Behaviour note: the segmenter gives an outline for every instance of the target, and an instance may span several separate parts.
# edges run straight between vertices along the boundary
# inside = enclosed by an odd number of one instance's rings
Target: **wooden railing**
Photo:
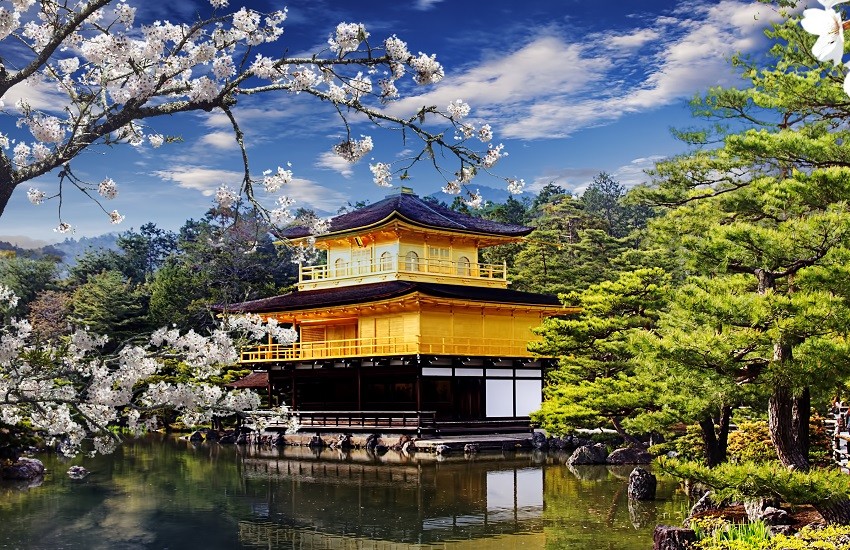
[[[329,359],[371,356],[406,355],[411,354],[458,355],[522,357],[530,355],[526,348],[530,340],[522,339],[454,337],[421,338],[414,336],[361,338],[307,342],[298,342],[290,345],[272,344],[243,348],[239,361],[245,363],[270,362],[322,359]]]
[[[299,283],[352,278],[370,275],[394,273],[427,274],[433,274],[459,278],[493,280],[507,280],[507,269],[505,263],[497,264],[475,263],[423,258],[412,260],[397,256],[389,258],[379,258],[374,261],[348,262],[341,265],[329,265],[301,266],[299,270]]]
[[[436,430],[436,411],[299,411],[293,411],[300,429],[321,429],[335,431],[339,430],[364,431],[415,431],[419,432]],[[271,416],[273,412],[255,411],[253,415],[261,416],[265,414]],[[274,428],[273,424],[268,427]]]

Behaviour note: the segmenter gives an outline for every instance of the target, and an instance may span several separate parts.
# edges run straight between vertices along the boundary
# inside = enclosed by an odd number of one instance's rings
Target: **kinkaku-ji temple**
[[[299,340],[290,346],[272,342],[242,350],[240,362],[262,372],[254,377],[265,383],[272,404],[284,402],[298,412],[302,426],[325,431],[379,431],[402,433],[490,433],[531,430],[529,414],[541,405],[543,374],[555,359],[531,355],[527,343],[539,338],[533,331],[545,318],[572,313],[554,296],[510,290],[506,265],[479,263],[479,253],[482,248],[519,241],[533,229],[469,216],[421,199],[406,187],[383,200],[331,219],[328,232],[313,236],[303,227],[289,228],[283,236],[296,244],[312,237],[317,248],[326,252],[325,265],[301,266],[297,290],[280,296],[234,304],[232,311],[257,314],[295,327]]]

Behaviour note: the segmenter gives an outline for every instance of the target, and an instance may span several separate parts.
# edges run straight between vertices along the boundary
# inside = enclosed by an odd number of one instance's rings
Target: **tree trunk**
[[[7,179],[7,171],[0,166],[0,215],[1,217],[17,185],[12,184],[11,180]]]
[[[794,398],[793,411],[793,419],[795,434],[800,448],[803,454],[808,458],[810,447],[810,432],[811,400],[810,389],[806,386],[800,396]]]
[[[846,498],[817,503],[813,503],[813,507],[817,510],[828,524],[850,525],[850,499]]]
[[[720,415],[715,425],[715,419],[708,416],[699,421],[705,450],[705,456],[707,464],[710,468],[719,465],[727,460],[728,437],[731,414],[731,407],[727,406],[720,407]]]
[[[646,445],[633,436],[629,434],[623,429],[619,418],[615,417],[611,417],[611,422],[618,435],[623,438],[624,441],[630,445],[642,448],[646,448]]]
[[[768,413],[770,435],[778,457],[781,463],[787,467],[806,472],[809,468],[808,456],[803,451],[794,422],[794,409],[795,401],[790,387],[782,383],[776,383],[769,400]]]

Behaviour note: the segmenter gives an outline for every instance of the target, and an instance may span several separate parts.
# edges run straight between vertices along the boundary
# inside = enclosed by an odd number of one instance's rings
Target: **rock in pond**
[[[76,480],[83,479],[91,473],[87,469],[79,465],[75,465],[70,467],[66,472],[68,476],[72,479],[78,479]]]
[[[629,477],[628,494],[629,499],[640,500],[654,500],[656,494],[657,482],[656,476],[643,468],[637,467],[631,472]]]
[[[604,444],[599,443],[592,445],[587,445],[577,448],[569,458],[566,463],[571,466],[576,465],[597,465],[606,463],[607,454],[607,450]]]
[[[0,471],[0,478],[15,480],[31,480],[44,475],[45,467],[41,461],[33,458],[21,457],[13,464],[3,467]]]
[[[649,464],[653,458],[651,454],[644,449],[637,447],[628,447],[616,449],[609,454],[606,460],[607,464]]]

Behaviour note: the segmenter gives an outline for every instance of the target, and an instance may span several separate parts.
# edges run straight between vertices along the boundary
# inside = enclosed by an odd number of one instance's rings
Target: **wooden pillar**
[[[293,364],[290,371],[291,380],[292,396],[292,402],[289,406],[293,409],[297,409],[297,395],[295,373],[295,369]]]
[[[358,362],[356,369],[357,400],[357,409],[359,412],[363,412],[362,401],[362,379],[361,374],[362,366],[362,362]]]

